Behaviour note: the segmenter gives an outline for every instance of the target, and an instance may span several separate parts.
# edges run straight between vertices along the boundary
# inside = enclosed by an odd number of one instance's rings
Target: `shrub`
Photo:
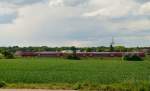
[[[139,56],[135,54],[129,54],[125,55],[123,59],[129,61],[143,61],[142,57]]]
[[[75,83],[77,84],[74,84],[73,88],[74,90],[78,90],[81,89],[81,84],[79,83]]]
[[[5,51],[1,54],[3,54],[4,58],[9,59],[13,59],[14,57],[14,56],[11,52],[7,51]]]
[[[0,83],[0,88],[5,87],[6,86],[6,82],[2,81]]]
[[[0,59],[4,58],[2,54],[0,52]]]
[[[72,53],[66,56],[68,57],[65,58],[69,59],[74,60],[80,60],[80,58],[81,57],[77,56],[77,52],[76,49],[77,51],[76,47],[72,46],[74,47],[71,47]]]
[[[80,57],[76,56],[77,55],[69,54],[71,55],[67,55],[66,59],[76,60],[80,60]]]

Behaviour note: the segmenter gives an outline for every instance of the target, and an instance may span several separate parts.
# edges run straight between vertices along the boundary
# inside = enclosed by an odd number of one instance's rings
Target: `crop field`
[[[145,82],[143,81],[149,82],[150,80],[150,62],[148,58],[144,61],[139,62],[127,61],[122,61],[122,60],[118,58],[110,59],[102,59],[98,58],[92,59],[84,59],[76,61],[77,60],[70,60],[59,58],[19,58],[17,59],[0,59],[0,81],[3,81],[9,84],[60,84],[73,84],[80,83],[101,84],[111,84],[128,82],[135,81],[133,82],[140,81]]]

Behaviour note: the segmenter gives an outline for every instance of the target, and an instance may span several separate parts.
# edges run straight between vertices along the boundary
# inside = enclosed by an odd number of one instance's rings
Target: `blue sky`
[[[129,46],[150,46],[150,0],[0,0],[0,46],[12,46],[16,45],[21,46],[75,46],[109,46],[111,40],[114,36],[116,46],[122,45]]]

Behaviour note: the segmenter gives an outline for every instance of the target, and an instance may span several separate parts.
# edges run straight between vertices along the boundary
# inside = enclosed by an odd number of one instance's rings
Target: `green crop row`
[[[92,84],[108,84],[108,85],[116,83],[122,83],[130,81],[145,81],[149,82],[150,80],[150,62],[148,58],[144,61],[139,62],[135,62],[129,61],[131,62],[125,61],[121,61],[123,60],[118,58],[110,59],[105,58],[107,59],[94,58],[96,59],[91,58],[83,59],[79,61],[69,60],[64,59],[60,58],[19,58],[17,59],[0,59],[0,81],[3,81],[9,84],[16,84],[20,83],[29,84],[51,84],[55,83],[62,84],[69,84],[84,83],[86,82]]]

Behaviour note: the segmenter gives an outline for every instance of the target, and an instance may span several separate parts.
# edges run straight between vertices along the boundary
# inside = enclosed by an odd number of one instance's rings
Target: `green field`
[[[60,58],[21,58],[17,59],[0,59],[0,82],[5,81],[7,84],[11,84],[12,88],[14,86],[15,88],[15,84],[41,84],[42,87],[42,84],[65,84],[67,85],[69,89],[73,89],[70,87],[72,83],[75,87],[80,87],[80,83],[95,84],[99,85],[101,84],[106,85],[128,83],[132,83],[141,82],[145,84],[149,83],[150,79],[150,62],[147,58],[145,61],[137,62],[122,61],[122,60],[117,58],[111,59],[97,59],[83,59],[79,61],[62,59]]]

